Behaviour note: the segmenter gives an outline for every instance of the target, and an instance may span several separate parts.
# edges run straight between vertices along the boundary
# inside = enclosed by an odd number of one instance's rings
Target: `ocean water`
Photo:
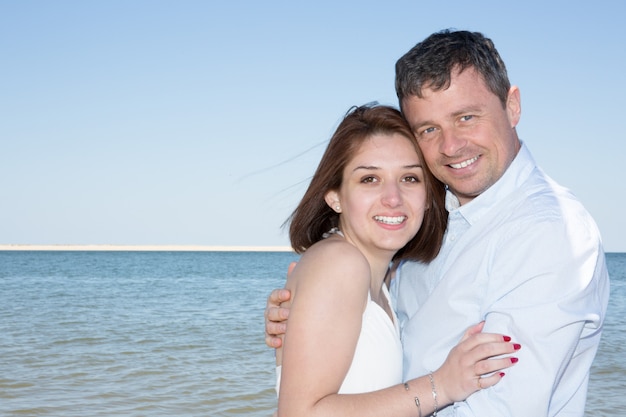
[[[297,256],[290,253],[240,252],[0,252],[0,416],[271,416],[276,404],[274,388],[273,352],[264,345],[263,314],[266,296],[272,289],[283,285],[286,268]],[[626,371],[624,362],[626,341],[626,254],[608,254],[612,291],[607,321],[599,352],[593,365],[586,414],[597,416],[626,416]]]

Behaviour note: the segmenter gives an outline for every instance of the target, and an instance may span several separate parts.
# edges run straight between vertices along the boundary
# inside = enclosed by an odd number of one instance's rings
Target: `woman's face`
[[[424,211],[427,206],[427,196],[422,165],[412,141],[404,136],[395,134],[378,134],[371,136],[364,141],[352,159],[346,166],[343,172],[342,187],[338,190],[327,193],[326,202],[334,210],[340,205],[340,221],[339,227],[347,239],[360,249],[366,255],[379,255],[381,251],[392,256],[415,236],[422,223]]]

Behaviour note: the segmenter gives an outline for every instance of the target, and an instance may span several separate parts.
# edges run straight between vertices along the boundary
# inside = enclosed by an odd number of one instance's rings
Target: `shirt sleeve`
[[[587,227],[568,228],[562,220],[535,223],[532,228],[513,230],[493,245],[490,275],[487,286],[486,296],[481,312],[486,321],[484,332],[496,332],[509,335],[523,347],[513,355],[519,357],[519,363],[503,372],[507,374],[497,385],[476,393],[466,400],[453,406],[455,416],[505,416],[518,417],[556,415],[561,409],[574,406],[582,414],[590,367],[597,349],[608,298],[608,274],[599,238]],[[573,398],[582,399],[582,404],[571,404]]]

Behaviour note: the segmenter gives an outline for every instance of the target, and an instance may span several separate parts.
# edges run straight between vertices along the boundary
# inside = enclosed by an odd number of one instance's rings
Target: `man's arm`
[[[583,415],[589,370],[599,343],[608,294],[608,279],[603,252],[598,239],[581,231],[578,236],[566,235],[559,223],[536,225],[544,230],[544,235],[520,233],[505,244],[514,246],[519,256],[505,258],[496,254],[488,290],[489,297],[483,305],[486,323],[484,331],[509,333],[525,347],[519,354],[523,366],[518,367],[500,384],[489,390],[477,393],[464,402],[455,404],[455,416],[503,415],[512,416],[528,416]],[[509,270],[508,276],[500,275]]]

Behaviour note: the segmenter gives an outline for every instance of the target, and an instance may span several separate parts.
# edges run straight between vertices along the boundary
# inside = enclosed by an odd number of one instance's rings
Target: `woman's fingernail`
[[[499,374],[501,378],[505,376],[505,373],[504,372],[500,372]]]
[[[511,337],[509,336],[503,336],[504,341],[507,342],[511,341]]]
[[[510,359],[511,363],[517,363],[519,359],[516,357],[511,357]]]
[[[515,350],[517,350],[521,349],[521,345],[517,343],[514,343],[513,346]]]

